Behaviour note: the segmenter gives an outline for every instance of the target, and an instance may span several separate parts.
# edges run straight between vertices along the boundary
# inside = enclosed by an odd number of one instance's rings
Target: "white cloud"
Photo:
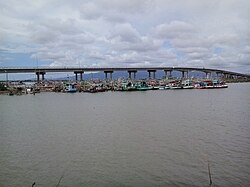
[[[131,24],[125,23],[124,24],[120,24],[115,26],[113,32],[112,30],[112,34],[111,39],[114,39],[113,38],[123,42],[129,42],[131,43],[136,42],[140,42],[140,35],[136,29],[131,26]]]
[[[182,38],[189,35],[190,33],[195,32],[195,31],[192,25],[188,23],[181,21],[173,21],[168,24],[161,24],[156,27],[154,32],[156,36],[164,39],[177,38]]]
[[[135,66],[140,65],[165,66],[187,66],[216,67],[249,73],[250,51],[250,0],[214,0],[210,1],[190,0],[185,1],[171,0],[96,0],[71,0],[49,0],[25,1],[9,0],[0,2],[1,11],[0,16],[0,52],[8,55],[1,55],[1,64],[8,65],[9,61],[14,59],[11,54],[18,53],[32,53],[31,58],[39,57],[39,61],[49,63],[53,66],[77,65],[92,66]]]

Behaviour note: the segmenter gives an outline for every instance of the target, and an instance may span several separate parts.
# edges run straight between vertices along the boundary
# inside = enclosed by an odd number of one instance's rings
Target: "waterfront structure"
[[[134,74],[133,78],[135,79],[136,77],[136,73],[139,71],[147,71],[148,73],[148,78],[150,79],[152,78],[151,73],[153,73],[153,79],[157,78],[156,77],[156,72],[159,71],[164,71],[167,78],[169,72],[169,77],[172,77],[172,73],[173,71],[177,71],[181,72],[182,76],[182,79],[190,77],[189,76],[189,72],[194,71],[204,72],[206,74],[206,78],[210,78],[212,73],[216,73],[216,74],[218,78],[220,74],[221,75],[226,78],[230,78],[234,79],[241,78],[250,78],[250,74],[245,74],[229,71],[224,70],[207,68],[185,67],[139,67],[135,68],[135,67],[131,68],[125,67],[91,67],[87,68],[65,67],[38,67],[34,68],[24,67],[20,68],[10,67],[5,67],[7,68],[2,67],[1,69],[0,67],[0,73],[5,73],[6,75],[9,73],[35,73],[37,77],[37,82],[40,82],[40,75],[42,76],[41,78],[42,82],[45,78],[45,74],[48,72],[74,72],[76,81],[78,81],[78,76],[80,73],[80,81],[82,81],[84,72],[104,72],[105,74],[105,79],[108,79],[108,73],[110,75],[109,79],[113,80],[112,79],[112,74],[116,71],[127,71],[130,79],[132,78],[131,75]]]

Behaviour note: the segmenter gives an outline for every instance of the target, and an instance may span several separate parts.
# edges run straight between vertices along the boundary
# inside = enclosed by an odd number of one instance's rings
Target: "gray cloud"
[[[156,27],[154,33],[155,31],[155,35],[158,37],[166,39],[173,38],[182,38],[189,35],[191,33],[195,32],[195,31],[192,25],[188,23],[181,21],[173,21],[168,24],[161,24]]]
[[[210,1],[190,0],[186,1],[166,0],[153,1],[149,0],[84,0],[86,1],[76,0],[33,1],[25,0],[21,2],[16,0],[0,1],[1,12],[0,17],[0,49],[9,54],[21,53],[32,54],[31,58],[39,57],[39,61],[49,62],[51,66],[81,65],[86,66],[140,66],[151,65],[216,67],[249,73],[250,51],[250,19],[249,15],[250,9],[250,2],[246,0],[226,0]]]

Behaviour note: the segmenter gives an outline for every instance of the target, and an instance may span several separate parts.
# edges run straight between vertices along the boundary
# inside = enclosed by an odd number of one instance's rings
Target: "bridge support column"
[[[221,74],[221,75],[223,78],[224,80],[226,78],[226,74],[224,73]]]
[[[40,81],[40,77],[39,72],[36,72],[37,79],[37,83],[41,82]]]
[[[216,72],[216,77],[218,80],[220,72]]]
[[[112,77],[113,71],[104,71],[105,75],[105,79],[108,80],[108,74],[110,74],[110,78],[112,81]]]
[[[83,72],[81,72],[80,75],[80,81],[83,81]]]
[[[164,70],[165,74],[165,78],[167,78],[168,72],[167,70]]]
[[[75,80],[77,83],[78,79],[78,73],[75,72]]]
[[[182,73],[182,79],[186,78],[185,77],[185,71],[181,71]]]
[[[221,72],[216,72],[216,77],[217,79],[222,78],[224,77],[225,79],[224,74]]]
[[[46,80],[45,79],[45,72],[43,72],[41,73],[42,77],[42,81]]]
[[[83,75],[84,71],[74,71],[76,83],[78,80],[78,74],[80,74],[80,81],[84,80],[83,79]]]
[[[172,78],[172,71],[173,70],[169,71],[169,78]]]
[[[172,70],[164,70],[165,74],[165,78],[170,78],[172,75]],[[169,75],[168,77],[168,73],[169,71]]]
[[[151,73],[153,73],[153,79],[157,78],[156,77],[156,70],[147,70],[148,72],[148,76],[150,80],[151,78]]]
[[[35,72],[37,77],[37,83],[40,83],[40,75],[42,75],[42,81],[44,81],[45,77],[44,77],[46,73],[47,72]]]
[[[205,72],[205,76],[207,76],[204,78],[209,79],[211,78],[211,72],[207,71],[203,71]]]
[[[181,72],[182,76],[181,77],[182,79],[189,78],[189,70],[185,70],[181,69],[179,70],[177,70]]]
[[[131,76],[133,73],[133,79],[137,78],[136,77],[137,70],[128,70],[129,78],[130,79],[132,79],[132,76]]]

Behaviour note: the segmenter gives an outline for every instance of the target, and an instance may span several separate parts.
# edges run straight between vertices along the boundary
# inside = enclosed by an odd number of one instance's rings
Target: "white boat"
[[[193,89],[194,88],[192,80],[188,80],[190,79],[182,81],[182,88],[185,89]]]
[[[183,89],[193,89],[195,87],[191,85],[186,85],[188,86],[183,86]]]

